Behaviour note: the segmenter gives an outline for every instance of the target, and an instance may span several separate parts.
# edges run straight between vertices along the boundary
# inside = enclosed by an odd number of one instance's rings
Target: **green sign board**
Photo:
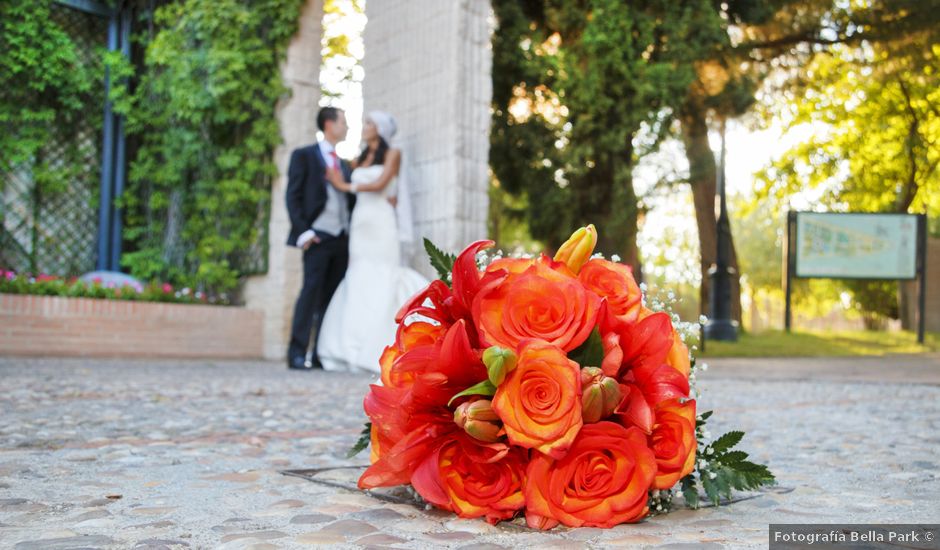
[[[799,212],[796,217],[795,276],[803,278],[911,279],[917,276],[917,241],[918,221],[916,215],[897,214],[826,213]]]

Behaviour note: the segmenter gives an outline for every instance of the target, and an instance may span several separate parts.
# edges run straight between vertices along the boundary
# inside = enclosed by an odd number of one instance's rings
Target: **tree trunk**
[[[604,253],[608,259],[614,254],[620,255],[620,263],[631,266],[635,278],[638,283],[643,281],[642,265],[637,242],[637,219],[635,215],[625,221],[619,214],[609,214],[606,218],[598,220],[598,227],[619,227],[618,231],[599,231],[596,251]]]
[[[717,172],[714,154],[709,145],[705,108],[687,104],[680,118],[683,139],[690,170],[690,184],[692,192],[699,240],[701,277],[700,294],[700,313],[709,315],[710,285],[708,270],[716,263],[717,249],[717,219],[715,207],[716,203]],[[732,316],[735,321],[741,322],[740,276],[736,252],[732,238],[730,266],[733,271],[731,279]]]

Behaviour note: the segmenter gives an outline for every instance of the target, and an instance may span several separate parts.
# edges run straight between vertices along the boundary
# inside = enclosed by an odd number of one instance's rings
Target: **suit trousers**
[[[348,263],[348,236],[344,234],[338,237],[322,237],[321,242],[312,245],[303,253],[303,285],[295,305],[288,355],[291,359],[305,356],[310,346],[311,334],[314,328],[318,329],[330,300],[344,276]],[[313,358],[316,363],[316,343],[314,342]]]

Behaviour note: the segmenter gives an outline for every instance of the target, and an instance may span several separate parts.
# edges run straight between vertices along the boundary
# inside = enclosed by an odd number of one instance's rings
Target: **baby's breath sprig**
[[[649,494],[648,505],[651,515],[656,515],[665,514],[671,511],[673,506],[673,493],[671,489],[667,490],[652,490]]]

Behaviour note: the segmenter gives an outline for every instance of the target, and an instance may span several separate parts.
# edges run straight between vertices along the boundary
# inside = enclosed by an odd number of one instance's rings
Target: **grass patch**
[[[742,334],[736,343],[707,341],[705,353],[697,353],[702,357],[828,357],[851,356],[879,356],[891,354],[907,354],[940,351],[940,333],[926,333],[924,345],[917,343],[916,333],[907,331],[895,332],[862,331],[840,332],[798,332],[768,331],[758,334]]]

